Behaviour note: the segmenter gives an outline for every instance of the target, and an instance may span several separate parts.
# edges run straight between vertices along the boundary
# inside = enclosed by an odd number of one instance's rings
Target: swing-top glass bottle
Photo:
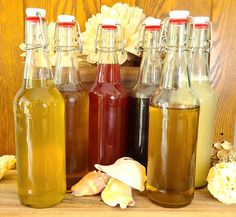
[[[172,11],[169,18],[165,20],[163,30],[167,53],[162,70],[160,86],[153,96],[151,97],[149,109],[149,128],[148,151],[147,181],[146,185],[147,195],[153,202],[165,207],[179,207],[187,205],[192,201],[194,193],[195,163],[197,137],[199,114],[199,101],[191,87],[187,65],[187,46],[189,35],[189,28],[188,11]]]
[[[120,26],[116,25],[116,21],[112,19],[105,19],[98,27],[96,45],[96,49],[99,54],[99,56],[96,80],[90,90],[89,95],[90,100],[89,103],[89,169],[94,171],[94,164],[98,163],[101,164],[112,164],[119,158],[125,156],[127,151],[126,142],[126,135],[127,131],[126,127],[127,123],[127,93],[125,89],[121,84],[120,73],[120,68],[117,55],[121,43],[120,39],[122,34],[120,30]]]
[[[88,172],[88,112],[89,108],[88,107],[89,99],[88,94],[80,79],[78,61],[78,57],[79,49],[82,50],[82,41],[79,24],[75,20],[75,16],[65,15],[59,15],[56,27],[55,36],[56,63],[55,70],[54,82],[57,88],[63,96],[65,101],[66,141],[66,175],[67,191]]]
[[[206,179],[209,171],[211,159],[212,143],[214,129],[214,125],[216,112],[216,96],[210,82],[209,75],[209,54],[211,46],[211,24],[208,17],[193,17],[191,21],[190,54],[190,65],[189,63],[191,81],[192,87],[196,93],[199,99],[200,103],[200,111],[198,132],[197,151],[196,162],[196,166],[195,187],[204,187],[207,183]]]
[[[147,163],[147,154],[148,136],[149,102],[150,98],[154,93],[158,86],[160,78],[162,64],[159,49],[160,31],[161,27],[160,26],[161,20],[152,18],[153,19],[147,19],[144,24],[140,31],[140,37],[141,41],[139,41],[138,46],[139,52],[143,50],[142,54],[142,58],[138,80],[129,92],[128,105],[128,132],[129,132],[127,136],[128,140],[128,155],[139,162],[146,167]]]
[[[18,189],[18,194],[21,202],[25,205],[33,207],[50,207],[60,202],[64,197],[66,187],[65,178],[65,120],[64,115],[65,109],[63,97],[54,86],[48,52],[48,43],[46,31],[47,25],[45,21],[45,10],[34,8],[26,9],[27,16],[25,20],[25,37],[26,53],[24,73],[24,81],[22,87],[15,96],[14,103],[15,132],[17,163]]]

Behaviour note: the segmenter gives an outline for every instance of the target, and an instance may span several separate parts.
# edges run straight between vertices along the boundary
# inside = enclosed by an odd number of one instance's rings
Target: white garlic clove
[[[145,190],[145,186],[144,185],[147,178],[146,175],[146,170],[144,166],[131,158],[127,157],[123,157],[123,158],[118,159],[114,164],[106,166],[104,165],[95,164],[95,168],[103,172],[104,172],[111,177],[115,178],[131,187],[136,189],[140,191],[144,191]]]
[[[118,205],[123,209],[127,208],[127,206],[134,206],[135,204],[135,203],[132,197],[132,191],[131,187],[116,179],[112,178],[111,178],[108,183],[106,187],[103,191],[101,195],[102,200],[108,205],[114,207]]]
[[[92,171],[87,174],[76,184],[71,188],[72,194],[73,195],[78,196],[95,195],[99,193],[105,188],[109,178],[106,174],[98,171]]]

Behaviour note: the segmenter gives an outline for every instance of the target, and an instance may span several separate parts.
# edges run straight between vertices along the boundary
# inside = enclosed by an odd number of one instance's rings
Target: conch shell
[[[131,187],[118,180],[114,178],[111,178],[108,183],[106,188],[103,191],[101,195],[102,200],[108,205],[114,207],[119,204],[121,208],[124,209],[128,206],[134,206],[135,204],[135,203],[132,197],[132,191]]]
[[[95,164],[95,168],[99,170],[100,171],[104,172],[111,177],[112,177],[130,186],[131,187],[136,189],[140,191],[144,191],[145,190],[145,186],[144,185],[147,178],[146,175],[145,167],[138,162],[132,159],[133,158],[124,157],[119,159],[114,163],[114,164],[106,166],[97,164]]]
[[[87,174],[76,184],[71,188],[72,192],[72,195],[79,196],[94,195],[99,193],[105,188],[109,178],[106,174],[98,171],[92,171]]]
[[[16,157],[13,155],[4,155],[0,157],[0,179],[11,169],[13,168],[16,162]]]

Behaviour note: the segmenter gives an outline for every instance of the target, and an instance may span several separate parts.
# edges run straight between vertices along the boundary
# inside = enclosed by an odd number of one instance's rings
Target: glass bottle
[[[170,11],[170,18],[166,19],[163,33],[167,32],[165,37],[167,46],[167,53],[162,70],[160,86],[153,96],[151,97],[149,109],[149,128],[148,151],[147,181],[146,185],[147,195],[149,199],[158,204],[165,207],[180,207],[191,203],[194,193],[195,163],[197,137],[199,114],[199,101],[196,96],[190,85],[190,81],[188,72],[187,63],[186,45],[189,37],[188,30],[189,26],[188,15],[189,11]]]
[[[206,185],[207,183],[206,179],[209,171],[210,165],[212,145],[212,138],[214,130],[214,126],[216,111],[216,97],[213,89],[211,86],[208,74],[209,74],[208,55],[209,57],[210,25],[208,17],[192,17],[190,49],[192,50],[190,60],[190,71],[192,87],[196,93],[200,101],[200,110],[199,123],[198,134],[197,149],[196,166],[195,187],[201,187]]]
[[[111,19],[106,19],[102,24],[98,26],[98,35],[99,39],[96,43],[98,46],[98,50],[100,53],[98,63],[96,80],[89,93],[89,168],[90,170],[94,170],[94,163],[105,164],[113,164],[117,159],[126,155],[126,136],[127,114],[127,93],[125,89],[121,84],[120,79],[120,68],[117,57],[118,45],[118,37],[119,31],[115,21]]]
[[[49,207],[58,203],[64,198],[66,185],[65,180],[65,120],[64,115],[65,109],[63,97],[54,86],[48,54],[48,46],[46,34],[47,25],[44,18],[46,11],[42,9],[32,8],[26,9],[25,30],[25,34],[26,54],[24,72],[24,80],[22,88],[18,91],[15,97],[14,103],[15,132],[17,163],[18,185],[18,193],[20,201],[25,205],[38,208],[43,207]]]
[[[128,132],[129,132],[127,136],[128,140],[128,152],[129,156],[138,161],[146,167],[147,163],[147,156],[148,134],[149,103],[149,99],[157,88],[159,83],[161,71],[161,64],[162,66],[159,50],[158,52],[159,47],[160,27],[161,19],[152,19],[146,20],[143,30],[143,40],[142,44],[143,52],[140,70],[138,79],[134,86],[131,89],[129,93],[128,104]],[[140,31],[140,35],[142,34]]]
[[[57,88],[63,96],[65,101],[66,129],[66,181],[68,190],[84,176],[88,171],[88,118],[89,106],[88,108],[89,99],[88,94],[81,82],[79,74],[77,57],[78,53],[78,43],[76,39],[77,35],[76,24],[74,16],[66,15],[59,15],[56,30],[56,38],[55,42],[56,46],[56,61],[54,82]]]

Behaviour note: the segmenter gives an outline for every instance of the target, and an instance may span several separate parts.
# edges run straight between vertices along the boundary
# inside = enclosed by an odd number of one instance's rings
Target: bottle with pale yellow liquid
[[[192,201],[194,194],[195,165],[197,137],[199,114],[199,101],[191,86],[187,64],[187,45],[189,37],[188,31],[189,27],[188,11],[172,11],[169,18],[165,20],[163,29],[166,48],[167,52],[162,71],[160,85],[150,100],[149,113],[148,157],[147,172],[146,193],[149,199],[161,206],[168,207],[178,207],[185,206]]]
[[[25,30],[25,37],[26,53],[24,73],[24,80],[23,85],[16,95],[14,101],[15,134],[17,162],[18,190],[19,198],[22,204],[32,207],[41,208],[53,206],[63,200],[66,188],[65,169],[65,109],[64,100],[62,96],[54,86],[48,54],[48,41],[46,35],[46,31],[47,25],[45,21],[45,10],[34,8],[26,9]]]
[[[209,54],[210,46],[210,39],[211,31],[209,19],[208,17],[192,17],[191,33],[190,48],[191,49],[190,56],[190,75],[191,79],[192,87],[196,93],[200,101],[200,112],[199,121],[198,136],[197,147],[196,168],[195,183],[195,187],[204,187],[207,183],[206,179],[209,171],[210,166],[212,143],[216,111],[216,97],[208,76],[209,72],[208,58]]]

